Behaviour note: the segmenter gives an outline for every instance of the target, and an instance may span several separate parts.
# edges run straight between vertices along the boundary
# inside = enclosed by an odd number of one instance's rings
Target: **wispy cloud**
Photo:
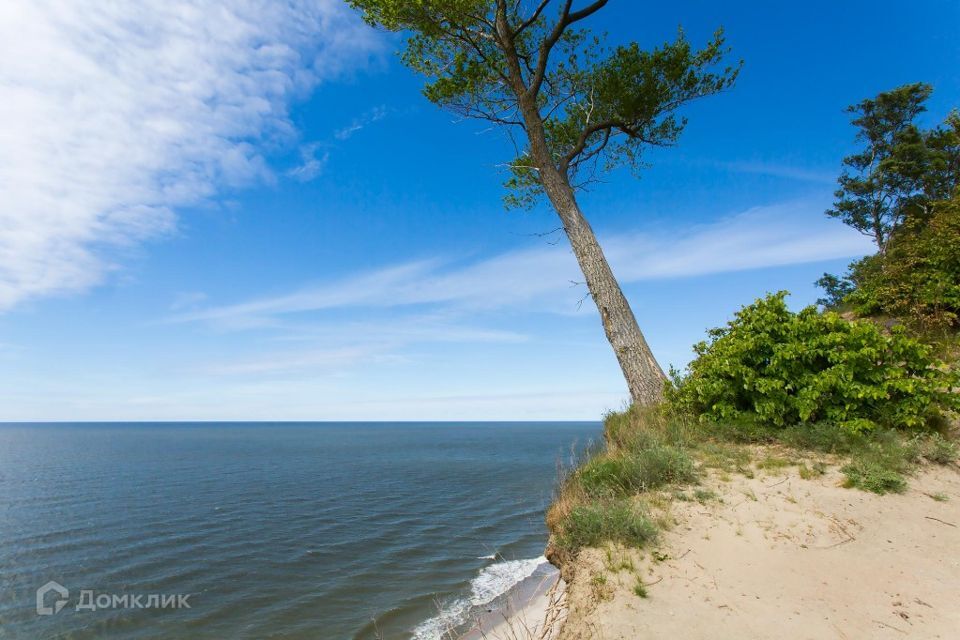
[[[203,373],[221,376],[248,375],[281,375],[302,371],[340,375],[358,366],[408,363],[411,358],[403,353],[410,347],[422,344],[452,343],[465,344],[515,344],[525,342],[529,337],[519,332],[476,327],[456,314],[444,313],[392,314],[390,318],[376,320],[273,324],[274,336],[255,347],[257,353],[193,367]]]
[[[114,266],[107,248],[137,243],[175,230],[177,207],[214,197],[219,190],[269,178],[271,173],[260,150],[265,139],[293,141],[296,134],[287,113],[290,102],[321,82],[359,65],[380,46],[376,37],[339,0],[258,0],[77,2],[72,0],[0,3],[0,203],[0,310],[28,298],[87,288],[101,281]],[[322,157],[313,155],[301,175],[322,170]]]
[[[319,153],[320,143],[313,143],[301,146],[300,150],[301,160],[301,164],[288,171],[288,175],[302,182],[307,182],[314,179],[323,173],[329,158],[329,150]]]
[[[260,327],[284,317],[348,308],[380,309],[415,306],[452,311],[511,308],[528,311],[560,311],[572,309],[572,299],[582,296],[584,291],[571,289],[571,281],[583,280],[576,263],[568,248],[558,245],[512,251],[467,264],[438,258],[394,265],[283,295],[201,310],[173,317],[174,321],[203,321],[227,328]],[[625,283],[775,267],[863,255],[871,251],[870,242],[861,235],[821,215],[822,207],[806,202],[755,208],[713,223],[684,228],[666,228],[656,232],[622,233],[601,239],[619,280]]]
[[[324,371],[336,371],[361,364],[367,365],[388,362],[397,362],[401,360],[400,356],[390,354],[377,345],[361,346],[327,349],[298,350],[278,353],[274,352],[263,356],[215,364],[205,368],[202,372],[214,375],[259,375],[290,372],[299,370]]]
[[[333,136],[338,140],[346,140],[367,126],[381,120],[386,116],[388,112],[386,107],[381,105],[373,108],[356,118],[347,126],[337,130]]]
[[[836,175],[825,171],[812,170],[781,163],[764,161],[736,161],[720,163],[720,166],[730,171],[770,176],[824,185],[836,185]]]
[[[193,292],[181,292],[177,293],[170,305],[170,310],[175,312],[190,308],[196,307],[207,299],[207,294],[203,292],[191,291]]]

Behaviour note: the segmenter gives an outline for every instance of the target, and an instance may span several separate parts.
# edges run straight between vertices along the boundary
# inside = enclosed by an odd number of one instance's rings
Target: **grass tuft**
[[[896,493],[901,493],[905,491],[907,486],[906,480],[901,472],[886,465],[879,459],[858,459],[844,466],[841,471],[847,476],[844,485],[849,488],[857,488],[879,494]]]
[[[931,462],[937,464],[946,465],[956,463],[960,454],[957,443],[946,439],[938,433],[934,433],[920,443],[920,455]]]
[[[641,598],[648,598],[648,593],[646,587],[641,578],[637,577],[633,590],[634,594]]]
[[[675,446],[655,444],[649,448],[634,452],[625,452],[619,455],[599,455],[588,461],[577,473],[577,479],[586,493],[591,496],[624,496],[651,490],[670,484],[681,484],[696,481],[696,472],[693,462],[685,452]]]
[[[574,551],[584,547],[595,547],[604,542],[614,542],[629,546],[639,547],[656,538],[657,528],[649,518],[628,499],[613,499],[586,503],[575,506],[564,520],[562,526],[562,532],[558,538],[559,546],[568,551]]]

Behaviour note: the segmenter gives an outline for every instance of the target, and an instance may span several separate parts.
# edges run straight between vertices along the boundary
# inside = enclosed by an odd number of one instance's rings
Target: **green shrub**
[[[869,321],[847,321],[834,312],[818,313],[814,306],[793,314],[784,303],[786,292],[779,292],[742,308],[727,326],[709,331],[710,340],[695,345],[696,359],[690,364],[687,375],[667,393],[673,406],[713,423],[754,423],[779,427],[820,422],[839,426],[850,432],[868,432],[879,426],[898,428],[922,428],[938,417],[942,409],[960,407],[960,397],[949,392],[957,378],[932,356],[932,348],[906,335],[903,329],[895,326],[889,335]]]
[[[557,539],[561,547],[572,552],[584,547],[595,547],[604,542],[612,542],[638,547],[654,539],[657,534],[657,528],[649,518],[628,499],[617,499],[604,501],[592,502],[575,506],[561,524],[561,532]]]

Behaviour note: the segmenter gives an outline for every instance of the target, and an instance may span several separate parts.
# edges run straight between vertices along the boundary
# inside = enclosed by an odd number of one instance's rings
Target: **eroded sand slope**
[[[881,496],[841,487],[842,475],[835,469],[815,479],[800,479],[796,467],[751,478],[732,476],[724,482],[715,477],[706,484],[720,496],[719,500],[669,502],[667,517],[675,524],[663,535],[657,554],[615,551],[632,555],[634,570],[612,570],[608,551],[586,550],[575,562],[568,591],[569,614],[560,639],[678,639],[775,638],[779,639],[960,638],[960,472],[955,468],[930,466],[913,479],[906,494]],[[647,599],[633,593],[638,574],[648,590]]]

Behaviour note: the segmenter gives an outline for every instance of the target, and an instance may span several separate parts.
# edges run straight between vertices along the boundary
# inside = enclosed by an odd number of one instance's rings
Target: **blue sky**
[[[398,37],[370,30],[339,2],[295,0],[284,4],[253,0],[92,3],[6,3],[0,13],[0,337],[0,420],[352,419],[594,419],[627,399],[624,382],[582,285],[567,247],[550,210],[504,211],[500,185],[511,148],[497,132],[440,111],[421,98],[421,81],[397,63]],[[960,6],[956,2],[634,3],[619,0],[602,11],[590,26],[648,46],[672,38],[678,25],[698,44],[723,24],[735,57],[746,61],[736,88],[686,108],[690,123],[676,148],[654,151],[640,179],[619,172],[580,198],[661,364],[683,366],[706,328],[724,323],[737,308],[770,290],[789,289],[798,308],[817,299],[813,280],[871,249],[865,239],[825,216],[841,158],[855,148],[845,106],[908,81],[933,83],[928,125],[960,103]]]

